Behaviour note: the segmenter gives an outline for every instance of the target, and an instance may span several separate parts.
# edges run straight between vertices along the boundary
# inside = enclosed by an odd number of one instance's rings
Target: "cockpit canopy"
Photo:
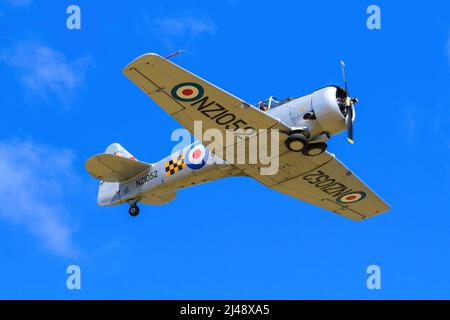
[[[270,97],[264,100],[262,100],[256,104],[257,107],[262,110],[265,111],[278,107],[294,99],[295,98],[289,98],[291,97],[281,100],[279,100],[275,97],[274,96],[270,96]]]

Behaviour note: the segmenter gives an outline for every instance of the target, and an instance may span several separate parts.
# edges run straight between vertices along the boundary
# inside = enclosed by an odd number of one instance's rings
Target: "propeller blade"
[[[345,62],[342,60],[340,61],[343,75],[344,81],[345,93],[346,91],[347,96],[349,96],[347,81],[345,65]]]
[[[346,117],[346,121],[348,137],[348,141],[352,144],[354,143],[353,136],[353,106],[349,106],[348,109]]]

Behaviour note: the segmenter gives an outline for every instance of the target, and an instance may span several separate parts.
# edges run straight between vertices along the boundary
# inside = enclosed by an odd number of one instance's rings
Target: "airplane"
[[[99,181],[98,204],[103,207],[129,203],[129,215],[135,217],[141,212],[137,203],[159,205],[167,203],[174,199],[178,190],[191,186],[231,176],[252,177],[265,186],[295,198],[351,219],[360,220],[388,211],[390,207],[374,192],[332,154],[328,152],[326,142],[334,135],[346,130],[349,142],[353,143],[353,123],[355,119],[354,105],[359,101],[349,95],[344,61],[340,61],[344,78],[344,88],[336,85],[323,87],[305,96],[278,101],[272,97],[256,106],[248,103],[169,61],[173,55],[164,58],[154,53],[148,53],[137,58],[124,68],[123,73],[158,105],[198,139],[194,130],[194,121],[202,121],[202,133],[209,129],[215,129],[221,132],[248,128],[271,131],[279,130],[279,169],[274,175],[262,175],[258,164],[234,164],[209,151],[202,143],[195,142],[154,163],[139,161],[117,142],[109,145],[104,153],[94,155],[87,160],[85,166],[88,172]]]

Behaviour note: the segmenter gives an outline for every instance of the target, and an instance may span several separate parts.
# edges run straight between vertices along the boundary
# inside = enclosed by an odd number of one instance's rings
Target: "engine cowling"
[[[343,97],[345,97],[345,92],[342,88],[335,86],[330,86],[314,91],[312,95],[312,108],[318,122],[323,132],[333,135],[346,130],[345,114],[346,112],[343,106]]]

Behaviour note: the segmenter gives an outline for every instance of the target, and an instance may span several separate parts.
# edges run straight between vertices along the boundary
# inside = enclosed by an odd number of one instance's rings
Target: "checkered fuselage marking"
[[[182,154],[177,157],[177,158],[169,160],[169,161],[165,163],[165,166],[166,176],[170,176],[183,169],[187,167],[186,166],[184,159],[184,154]]]

